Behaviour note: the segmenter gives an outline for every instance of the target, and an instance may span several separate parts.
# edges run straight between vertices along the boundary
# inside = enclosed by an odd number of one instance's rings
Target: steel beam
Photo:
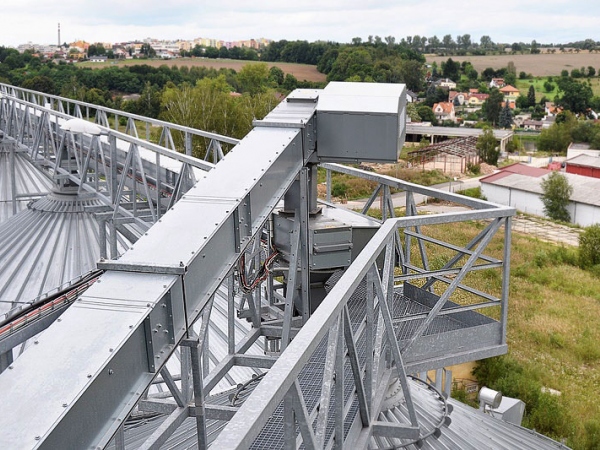
[[[107,443],[153,379],[187,329],[201,314],[204,307],[240,256],[235,244],[233,217],[251,217],[236,228],[243,230],[243,246],[259,231],[304,164],[300,131],[292,129],[261,128],[252,132],[189,192],[119,260],[122,268],[128,265],[152,265],[168,268],[183,265],[189,269],[184,277],[168,274],[152,274],[129,271],[108,271],[63,317],[63,322],[49,327],[39,345],[19,358],[9,376],[0,377],[0,390],[4,395],[0,418],[0,428],[7,431],[0,435],[0,448],[83,448]],[[182,280],[185,280],[188,317],[187,325],[183,313]],[[235,215],[234,211],[248,207],[251,213]]]

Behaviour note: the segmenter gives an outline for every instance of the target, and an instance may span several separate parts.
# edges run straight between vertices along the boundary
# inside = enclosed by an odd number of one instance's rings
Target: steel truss
[[[306,165],[314,155],[307,138],[314,131],[314,105],[286,104],[277,113],[291,116],[290,121],[259,126],[217,168],[111,129],[98,138],[59,132],[58,123],[69,116],[22,99],[3,97],[0,126],[23,146],[27,138],[36,153],[34,161],[46,162],[52,173],[85,189],[93,189],[105,196],[113,218],[142,225],[160,221],[122,259],[99,264],[107,273],[65,313],[62,326],[49,329],[42,344],[28,351],[0,382],[20,426],[12,428],[15,418],[0,414],[0,423],[8,432],[1,439],[42,448],[74,445],[125,448],[126,436],[123,425],[131,411],[160,413],[168,416],[140,448],[160,448],[188,417],[194,417],[198,447],[231,448],[260,447],[262,429],[273,424],[284,448],[365,448],[374,442],[392,446],[414,444],[444,430],[449,412],[443,394],[435,393],[440,405],[438,421],[432,429],[422,426],[412,394],[411,375],[505,352],[510,250],[510,222],[515,210],[335,164],[326,164],[329,193],[332,170],[366,178],[380,184],[365,206],[364,215],[381,195],[383,225],[337,281],[314,313],[310,315],[308,262],[309,182]],[[301,191],[292,238],[289,264],[267,265],[272,252],[272,213],[296,179]],[[159,172],[146,171],[139,149],[155,150],[157,162],[167,155],[187,166],[188,183],[193,183],[193,168],[210,169],[186,194],[177,194],[176,183],[167,183]],[[212,392],[238,366],[257,373],[250,396],[235,404],[221,404]],[[428,232],[439,225],[470,220],[483,221],[488,225],[468,243],[439,239]],[[226,308],[227,324],[221,332],[228,345],[225,356],[212,361],[208,330],[216,307]],[[417,215],[418,194],[466,205],[471,211],[430,216]],[[389,421],[384,405],[390,384],[398,384],[409,415],[404,422]],[[502,278],[501,292],[484,292],[470,286],[469,273],[486,269],[499,270]],[[70,382],[42,395],[44,377],[35,371],[45,348],[57,351],[44,370]],[[390,189],[406,190],[406,217],[395,218]],[[182,197],[167,215],[161,216],[162,197],[151,186],[168,187],[172,198]],[[502,258],[486,255],[487,246],[504,229]],[[439,249],[453,254],[440,266],[431,263]],[[252,328],[242,334],[237,326],[239,319],[249,319]],[[300,288],[283,290],[278,275],[288,272],[288,285]],[[180,357],[177,370],[165,365],[170,354]],[[214,422],[229,422],[215,440]],[[62,349],[60,342],[77,339],[78,347]],[[128,150],[120,159],[118,142],[125,142]],[[43,398],[47,408],[33,407],[34,399]],[[164,392],[150,393],[151,385],[165,387]],[[64,365],[67,361],[78,361],[77,371]],[[259,355],[249,351],[258,344],[265,350]],[[81,112],[80,103],[71,107]]]
[[[95,193],[106,206],[103,210],[94,210],[102,231],[109,230],[107,237],[108,249],[103,248],[103,257],[117,258],[116,229],[134,242],[194,185],[199,174],[213,168],[214,164],[191,157],[192,147],[198,145],[200,140],[206,140],[206,157],[212,156],[215,162],[223,158],[223,146],[235,145],[238,140],[94,105],[0,84],[0,125],[7,139],[13,140],[21,151],[27,152],[30,160],[62,186],[72,184],[82,191]],[[100,136],[65,131],[60,127],[75,117],[93,119],[102,126]],[[160,127],[160,137],[156,143],[150,141],[150,127]],[[147,129],[145,138],[138,138],[139,123]],[[119,131],[119,118],[127,118],[127,125],[123,131]],[[182,136],[182,145],[179,149],[175,144],[177,133]],[[109,117],[114,117],[115,129],[109,128]]]
[[[387,220],[368,245],[335,285],[327,297],[289,345],[214,443],[216,448],[248,448],[260,439],[260,433],[282,401],[285,409],[285,448],[295,448],[297,438],[308,448],[341,448],[347,446],[363,448],[376,436],[405,440],[402,445],[417,442],[436,430],[420,430],[405,375],[441,366],[425,359],[423,354],[416,355],[415,347],[428,340],[426,330],[436,318],[457,316],[475,310],[497,307],[501,310],[499,317],[505,317],[507,309],[507,292],[504,288],[500,298],[479,292],[463,284],[466,275],[475,269],[500,268],[506,277],[509,265],[485,255],[484,250],[500,229],[504,226],[505,262],[509,254],[511,209],[507,208],[491,208],[474,211],[436,216],[410,216]],[[409,241],[416,238],[418,247],[424,248],[426,242],[433,242],[424,233],[411,231],[423,227],[467,220],[484,220],[492,222],[465,247],[439,242],[435,243],[457,252],[441,270],[429,270],[408,262]],[[427,313],[398,315],[395,294],[403,282],[421,279],[425,290],[439,282],[447,287]],[[392,378],[400,380],[411,420],[404,424],[391,424],[380,420],[382,399]],[[307,408],[308,399],[315,394],[302,387],[302,372],[323,343],[327,342],[325,363],[322,370],[322,387],[318,401]],[[459,289],[484,296],[481,302],[463,305],[448,301]],[[352,320],[353,294],[360,288],[367,293],[358,319]],[[352,395],[343,401],[345,366],[351,365]],[[493,339],[499,348],[506,345],[505,320],[502,325],[496,327]],[[344,422],[353,403],[358,404],[358,412],[349,431],[344,431]],[[454,364],[465,357],[457,353],[445,353],[455,361],[443,358],[442,364]],[[334,432],[325,433],[326,423],[335,422]],[[448,336],[448,344],[457,345],[456,336]],[[378,267],[378,259],[384,254],[383,270]],[[419,265],[427,265],[424,252]],[[411,330],[409,335],[402,335],[402,328]],[[403,253],[405,261],[395,265]],[[367,347],[360,352],[358,342]],[[294,434],[297,425],[301,435]],[[415,326],[401,327],[410,322]],[[462,200],[453,194],[452,200]],[[440,429],[445,422],[441,416]]]

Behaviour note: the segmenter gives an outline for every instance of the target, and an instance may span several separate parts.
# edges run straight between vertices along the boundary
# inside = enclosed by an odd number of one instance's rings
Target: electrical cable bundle
[[[247,280],[246,273],[246,264],[244,255],[241,256],[238,267],[240,286],[243,292],[250,293],[258,287],[260,283],[266,280],[271,270],[275,260],[279,253],[274,247],[271,247],[272,251],[270,255],[268,255],[258,271],[255,277],[252,281]]]

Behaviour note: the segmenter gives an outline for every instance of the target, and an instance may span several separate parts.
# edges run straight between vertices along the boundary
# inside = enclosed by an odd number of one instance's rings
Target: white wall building
[[[504,205],[515,207],[518,211],[539,216],[544,216],[544,206],[540,198],[542,193],[541,182],[552,172],[548,170],[529,167],[522,164],[517,164],[481,179],[481,192],[490,201]],[[573,188],[573,192],[568,208],[571,218],[571,222],[586,227],[600,222],[600,179],[565,173],[561,173],[566,177]]]

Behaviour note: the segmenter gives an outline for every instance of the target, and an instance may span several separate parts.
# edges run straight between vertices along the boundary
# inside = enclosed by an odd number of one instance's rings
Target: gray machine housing
[[[350,83],[331,82],[319,95],[317,106],[317,155],[320,162],[396,162],[405,139],[406,129],[406,88],[403,84]]]

